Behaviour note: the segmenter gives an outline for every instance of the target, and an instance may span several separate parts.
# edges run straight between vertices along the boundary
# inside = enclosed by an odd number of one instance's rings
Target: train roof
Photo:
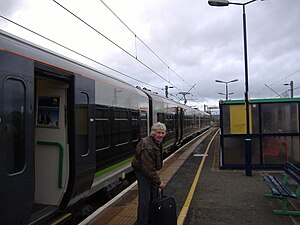
[[[183,104],[179,102],[177,102],[173,100],[157,94],[157,93],[152,92],[148,90],[143,89],[143,91],[147,94],[154,100],[169,104],[176,105],[176,107],[180,107],[186,110],[187,110],[192,113],[196,114],[205,115],[209,115],[209,114],[205,112],[195,108],[193,108],[189,106]]]
[[[143,92],[132,85],[116,77],[107,74],[99,70],[67,57],[53,51],[40,46],[7,32],[0,29],[0,50],[9,52],[20,55],[24,57],[29,58],[39,63],[50,65],[57,68],[63,69],[64,71],[76,74],[93,79],[97,82],[102,82],[112,86],[116,86],[124,88],[133,91],[146,96]]]

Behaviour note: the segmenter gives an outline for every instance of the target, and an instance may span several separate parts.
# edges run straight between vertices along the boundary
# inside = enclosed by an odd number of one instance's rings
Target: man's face
[[[154,137],[155,141],[159,143],[162,142],[162,141],[165,136],[165,131],[164,131],[160,129],[156,130],[153,137]]]

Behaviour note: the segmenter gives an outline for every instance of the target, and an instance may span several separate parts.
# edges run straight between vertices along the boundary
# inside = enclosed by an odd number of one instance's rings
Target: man
[[[138,184],[139,195],[138,200],[137,225],[145,225],[149,224],[149,218],[150,208],[152,200],[158,197],[158,186],[161,190],[166,186],[160,179],[156,171],[162,169],[162,163],[163,157],[162,153],[163,149],[162,144],[163,139],[166,133],[166,128],[163,123],[157,122],[152,126],[150,136],[142,139],[138,144],[136,150],[135,156],[132,162],[132,167],[134,168]]]

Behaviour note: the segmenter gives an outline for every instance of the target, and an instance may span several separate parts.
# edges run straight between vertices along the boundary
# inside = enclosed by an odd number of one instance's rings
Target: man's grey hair
[[[155,132],[158,130],[164,130],[162,131],[166,132],[166,128],[165,124],[161,123],[162,122],[158,122],[154,124],[153,124],[151,128],[150,136],[154,136]]]

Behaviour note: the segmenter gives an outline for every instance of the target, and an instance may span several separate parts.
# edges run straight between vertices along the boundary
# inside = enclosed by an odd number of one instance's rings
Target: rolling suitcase
[[[152,202],[151,211],[151,217],[150,215],[152,225],[177,225],[176,203],[174,197],[170,196],[163,195],[163,191],[162,189],[160,194],[158,198],[153,200]]]

